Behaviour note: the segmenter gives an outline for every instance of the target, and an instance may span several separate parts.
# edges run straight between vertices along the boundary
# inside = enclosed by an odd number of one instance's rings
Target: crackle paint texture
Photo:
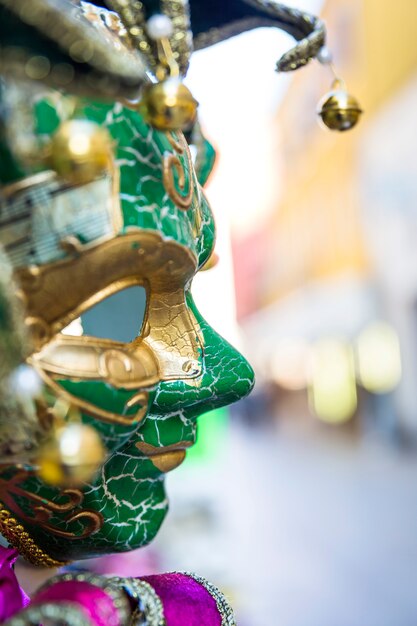
[[[163,380],[149,390],[149,402],[145,418],[136,426],[112,425],[83,414],[83,421],[94,423],[111,453],[93,482],[83,487],[83,500],[78,506],[65,508],[71,496],[47,485],[34,475],[19,476],[18,470],[11,465],[0,468],[0,497],[4,504],[46,553],[58,560],[73,560],[112,552],[132,550],[144,545],[153,539],[166,515],[168,503],[164,487],[164,474],[135,446],[140,441],[155,447],[171,446],[183,442],[185,448],[195,442],[197,433],[197,418],[207,411],[234,402],[247,394],[253,386],[253,372],[246,360],[208,325],[199,313],[193,301],[190,280],[185,288],[187,306],[193,317],[202,348],[199,358],[202,374],[191,380]],[[193,253],[197,270],[207,261],[213,249],[215,233],[212,214],[197,179],[184,154],[178,156],[186,173],[185,189],[194,181],[194,196],[189,210],[183,211],[174,204],[163,185],[163,156],[174,149],[166,134],[151,129],[137,112],[124,108],[120,103],[110,104],[83,102],[78,106],[76,115],[93,121],[107,128],[114,141],[117,165],[120,171],[120,199],[124,225],[118,236],[123,237],[127,229],[142,229],[159,232],[164,241],[172,240]],[[100,381],[59,380],[59,384],[73,395],[110,410],[121,411],[137,390],[119,389]],[[36,132],[43,139],[54,132],[59,124],[59,117],[51,102],[47,99],[36,102]],[[101,512],[104,521],[98,531],[84,536],[90,520],[85,511]],[[47,503],[47,523],[36,524],[43,503]],[[3,183],[10,182],[11,172],[2,166],[0,172]],[[3,153],[8,151],[4,142],[1,147]],[[9,164],[13,158],[8,154]]]

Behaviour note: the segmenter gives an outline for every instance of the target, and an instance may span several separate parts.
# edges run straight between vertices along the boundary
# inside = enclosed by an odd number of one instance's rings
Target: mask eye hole
[[[132,286],[109,296],[83,313],[80,320],[76,320],[63,331],[65,334],[76,335],[82,334],[99,338],[104,338],[119,342],[128,343],[140,335],[144,322],[146,310],[146,289],[141,286]]]

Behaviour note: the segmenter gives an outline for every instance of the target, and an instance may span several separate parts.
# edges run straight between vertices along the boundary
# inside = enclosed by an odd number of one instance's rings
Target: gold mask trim
[[[183,133],[178,133],[179,138],[177,141],[171,133],[166,133],[167,138],[171,146],[177,154],[165,153],[163,159],[163,184],[166,192],[169,197],[179,209],[186,211],[191,207],[194,194],[193,168],[191,156],[189,148]],[[184,166],[177,155],[182,155],[185,153],[188,165],[189,187],[188,192],[185,194],[185,186],[186,176]],[[174,172],[177,172],[179,190],[175,187]]]
[[[157,469],[164,473],[167,473],[178,467],[185,459],[186,453],[186,449],[192,446],[191,441],[183,441],[163,447],[154,446],[143,441],[140,441],[135,444],[136,448],[148,458]]]
[[[146,391],[162,380],[194,379],[201,374],[202,343],[195,320],[185,303],[185,286],[197,270],[197,259],[188,249],[170,240],[164,240],[158,232],[131,229],[124,235],[114,237],[97,245],[89,244],[79,247],[66,259],[36,267],[20,268],[15,272],[26,311],[26,324],[30,328],[35,349],[29,361],[37,369],[44,380],[56,393],[62,395],[82,410],[104,421],[128,425],[139,422],[147,412],[148,396]],[[87,336],[75,337],[60,334],[61,330],[86,310],[116,292],[133,285],[144,285],[147,292],[147,307],[141,335],[129,344]],[[142,404],[136,414],[128,416],[108,411],[76,397],[62,388],[57,381],[60,377],[76,381],[85,380],[103,381],[117,388],[137,390],[123,410]]]
[[[56,396],[64,399],[80,411],[107,423],[131,426],[140,423],[146,415],[148,406],[149,393],[141,391],[133,396],[126,404],[127,409],[134,407],[136,404],[141,406],[134,414],[127,416],[106,410],[76,396],[65,389],[37,363],[35,364],[33,359],[27,360],[33,365],[47,386],[54,392]]]

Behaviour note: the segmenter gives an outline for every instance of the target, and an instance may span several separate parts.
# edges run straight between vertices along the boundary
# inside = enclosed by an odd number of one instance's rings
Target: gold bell
[[[105,460],[106,452],[100,437],[96,430],[91,426],[80,423],[70,423],[65,426],[56,429],[52,438],[45,442],[39,450],[37,461],[37,475],[48,484],[59,487],[65,487],[78,486],[90,480]]]
[[[71,120],[62,123],[57,131],[53,136],[47,150],[46,162],[61,177],[73,184],[86,184],[107,173],[112,167],[112,142],[108,131],[97,124],[88,120]]]
[[[345,90],[343,83],[339,80],[335,80],[332,85],[332,90],[326,94],[320,101],[318,107],[318,114],[326,127],[331,130],[344,131],[349,130],[357,124],[363,111],[360,107],[358,101]]]
[[[139,106],[139,110],[143,115],[147,122],[159,130],[164,131],[170,131],[183,130],[191,126],[195,119],[198,104],[187,87],[182,82],[180,78],[176,77],[170,77],[157,83],[147,85],[144,89],[143,96]]]

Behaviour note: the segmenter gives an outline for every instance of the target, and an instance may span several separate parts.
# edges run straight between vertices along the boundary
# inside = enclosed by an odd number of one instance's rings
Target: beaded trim
[[[138,603],[132,614],[130,622],[130,626],[166,626],[163,605],[159,597],[152,586],[148,583],[142,580],[134,578],[122,578],[117,577],[109,579],[115,584],[122,587],[129,597]]]
[[[52,624],[64,624],[67,626],[93,626],[91,621],[82,611],[78,606],[72,603],[46,603],[39,606],[33,606],[28,608],[9,620],[3,622],[2,626],[37,626],[44,623],[49,620]]]
[[[316,17],[310,14],[292,7],[286,6],[275,0],[245,0],[246,3],[258,9],[263,11],[272,18],[278,21],[278,27],[284,30],[293,36],[299,43],[280,58],[277,63],[277,71],[281,72],[292,71],[297,69],[305,65],[316,56],[325,43],[326,32],[323,21]]]
[[[120,623],[125,624],[127,623],[130,615],[129,603],[125,595],[120,588],[119,589],[115,583],[115,579],[86,572],[87,573],[68,573],[55,576],[50,579],[38,589],[37,593],[44,591],[56,583],[73,581],[89,583],[98,587],[108,594],[112,600],[115,607],[119,613]]]
[[[280,58],[277,63],[277,70],[281,72],[286,71],[292,71],[307,64],[311,59],[315,57],[325,43],[325,27],[321,20],[305,12],[281,4],[273,0],[244,0],[250,5],[265,13],[265,16],[243,18],[219,27],[212,28],[196,36],[194,40],[194,49],[198,50],[209,46],[252,29],[260,27],[277,27],[291,34],[299,43]]]
[[[0,532],[10,543],[26,560],[34,565],[48,567],[62,567],[67,562],[55,560],[51,557],[40,548],[36,544],[32,538],[22,525],[17,521],[5,507],[0,502]]]
[[[221,626],[237,626],[236,620],[234,615],[234,611],[224,595],[216,586],[205,579],[193,573],[187,572],[176,572],[193,579],[205,588],[215,601],[222,620],[221,622]]]

